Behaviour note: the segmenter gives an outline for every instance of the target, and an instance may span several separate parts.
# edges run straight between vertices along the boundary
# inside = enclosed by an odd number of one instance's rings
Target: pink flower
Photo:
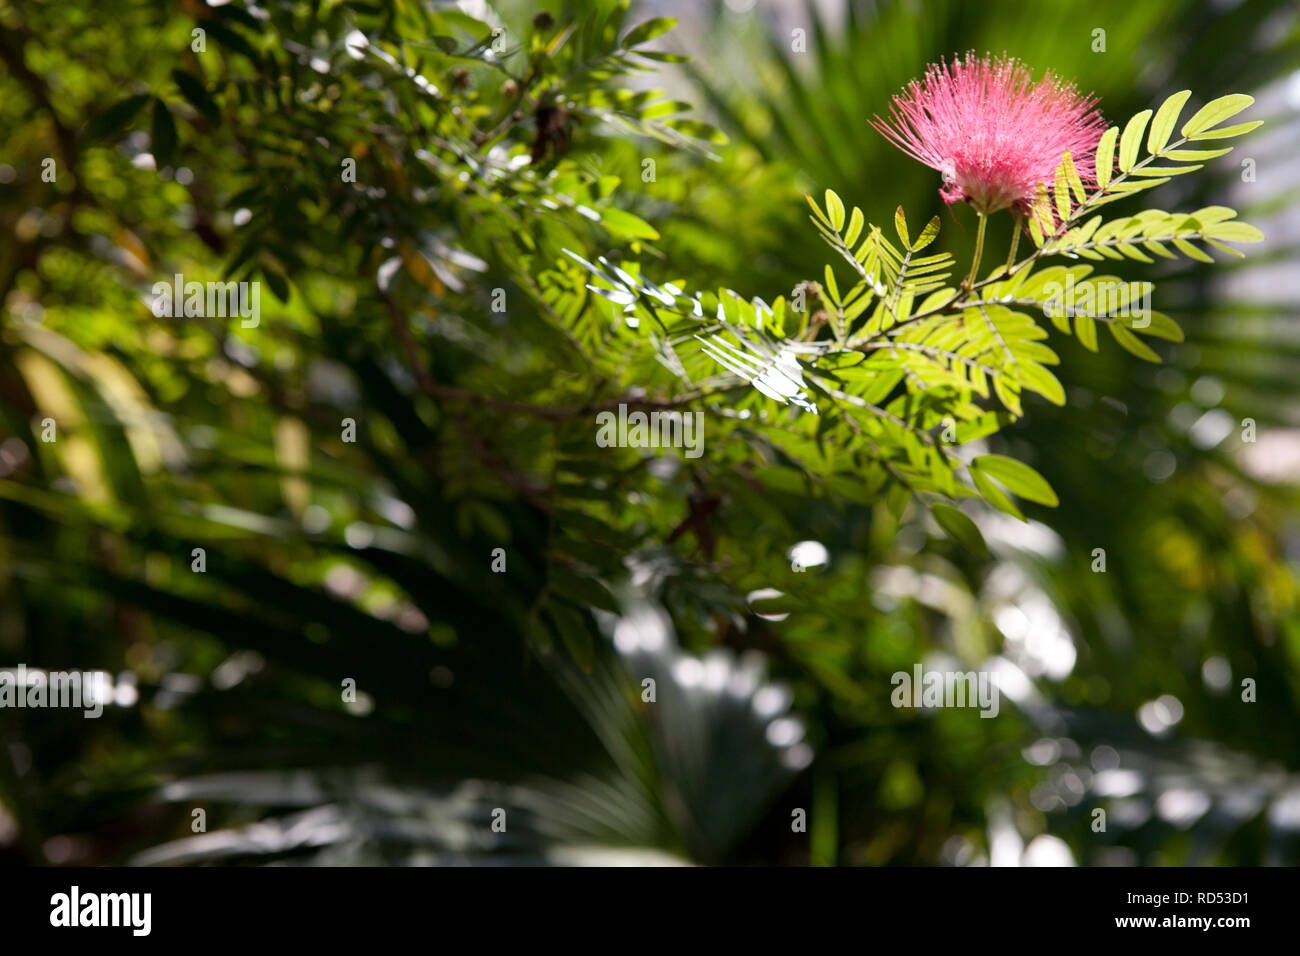
[[[978,58],[970,51],[963,60],[929,66],[923,81],[913,81],[891,102],[891,122],[875,116],[871,125],[912,157],[942,173],[944,184],[939,193],[948,204],[963,200],[985,215],[1015,205],[1022,214],[1033,204],[1040,181],[1052,185],[1057,167],[1067,149],[1085,185],[1095,183],[1094,161],[1096,146],[1105,127],[1094,97],[1081,97],[1073,84],[1064,83],[1049,71],[1036,83],[1029,68],[1014,58]]]

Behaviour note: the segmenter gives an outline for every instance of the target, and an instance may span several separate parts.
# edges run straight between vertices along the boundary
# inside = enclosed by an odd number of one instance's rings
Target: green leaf
[[[1151,263],[1155,261],[1139,250],[1134,245],[1127,243],[1121,243],[1113,247],[1123,255],[1128,258],[1147,263]]]
[[[974,459],[970,466],[972,470],[976,470],[1001,482],[1007,489],[1025,499],[1054,507],[1060,502],[1048,482],[1035,470],[1026,464],[1002,455],[984,455]]]
[[[1262,125],[1264,121],[1253,121],[1219,129],[1207,131],[1188,138],[1194,141],[1223,139],[1238,136],[1251,131]]]
[[[98,116],[91,120],[87,127],[86,134],[90,140],[98,140],[119,132],[127,126],[150,98],[146,93],[128,97],[120,101]]]
[[[937,502],[931,509],[936,521],[947,534],[969,551],[981,559],[988,559],[990,555],[986,544],[978,528],[968,516],[953,506]]]
[[[630,48],[649,41],[667,32],[677,25],[677,20],[670,17],[657,17],[642,23],[630,30],[623,39],[622,44],[623,48]]]
[[[191,74],[179,69],[174,69],[171,74],[182,95],[196,110],[213,124],[220,123],[220,109],[205,88],[201,80]]]
[[[604,582],[590,575],[578,572],[560,564],[552,569],[551,582],[554,592],[580,606],[593,607],[613,613],[620,612],[619,604]]]
[[[1184,339],[1184,335],[1182,330],[1175,321],[1163,313],[1151,311],[1148,317],[1149,324],[1143,328],[1134,328],[1145,335],[1181,343]],[[1131,316],[1126,320],[1130,326],[1143,317],[1140,316]]]
[[[845,208],[840,198],[834,191],[827,189],[825,195],[826,210],[832,227],[838,232],[842,230],[845,219]]]
[[[859,208],[854,207],[851,214],[848,228],[844,235],[844,241],[847,246],[853,246],[861,232],[864,224],[864,217],[862,212]]]
[[[600,210],[602,223],[613,233],[624,237],[635,238],[658,239],[660,235],[652,226],[633,214],[616,208],[606,208]]]
[[[972,442],[997,432],[1000,428],[1001,424],[996,413],[992,412],[987,412],[971,420],[962,422],[957,425],[955,432],[956,444],[962,444]]]
[[[1056,170],[1054,185],[1055,208],[1061,221],[1068,220],[1071,210],[1071,200],[1069,192],[1069,186],[1064,161]]]
[[[983,498],[996,508],[1022,521],[1027,519],[1011,499],[1003,490],[977,469],[970,468],[970,475],[977,489]]]
[[[287,303],[290,295],[288,281],[284,275],[275,269],[263,264],[261,270],[264,278],[274,295],[283,303]]]
[[[1005,375],[999,375],[993,378],[993,389],[998,399],[1009,412],[1018,417],[1023,414],[1020,398],[1020,386]]]
[[[1181,238],[1173,238],[1173,243],[1183,254],[1195,260],[1207,263],[1214,263],[1213,258],[1186,240]]]
[[[1116,341],[1127,351],[1147,361],[1154,363],[1160,363],[1160,357],[1127,328],[1117,322],[1109,323],[1109,328]]]
[[[1148,109],[1140,112],[1132,117],[1126,125],[1120,140],[1118,165],[1121,171],[1126,172],[1131,169],[1136,161],[1141,142],[1142,136],[1152,112]]]
[[[1182,167],[1160,166],[1147,166],[1131,171],[1131,175],[1142,177],[1153,177],[1162,176],[1166,177],[1190,173],[1204,167],[1200,164]]]
[[[826,215],[810,194],[805,193],[805,198],[818,220],[825,225],[830,226],[830,221]]]
[[[1066,313],[1065,309],[1055,296],[1053,299],[1053,306],[1049,312],[1049,317],[1056,328],[1064,334],[1070,334],[1069,316]]]
[[[1198,135],[1208,130],[1253,104],[1254,98],[1245,94],[1230,94],[1211,101],[1195,114],[1181,129],[1181,134],[1187,138],[1198,138]]]
[[[1037,221],[1044,237],[1052,235],[1055,228],[1047,184],[1040,181],[1037,185],[1036,194],[1036,200],[1031,210],[1031,214]]]
[[[903,207],[901,205],[897,207],[894,218],[896,230],[903,246],[910,247],[910,241]]]
[[[1049,401],[1058,406],[1064,406],[1066,398],[1064,389],[1059,380],[1046,368],[1035,362],[1022,359],[1018,364],[1019,375],[1023,386],[1042,395]]]
[[[1226,147],[1221,149],[1205,150],[1173,150],[1164,154],[1163,158],[1184,162],[1201,162],[1216,158],[1232,151],[1233,147]]]
[[[1042,248],[1045,239],[1043,231],[1040,224],[1036,209],[1031,209],[1031,213],[1027,220],[1031,238],[1037,248]]]
[[[1265,237],[1259,229],[1247,223],[1233,220],[1217,223],[1205,226],[1203,232],[1205,236],[1221,240],[1251,242],[1263,241]]]
[[[1177,256],[1165,249],[1161,242],[1157,240],[1147,240],[1142,243],[1143,247],[1149,251],[1164,258],[1176,260]]]
[[[927,224],[921,233],[913,244],[911,248],[913,252],[918,252],[922,250],[932,243],[939,233],[940,229],[940,220],[938,216],[934,216]]]
[[[1168,142],[1183,106],[1191,94],[1191,90],[1183,90],[1167,98],[1157,111],[1150,128],[1147,145],[1148,152],[1158,155]]]
[[[179,142],[174,121],[167,107],[161,99],[155,99],[152,116],[151,149],[158,170],[169,165],[174,157]]]
[[[1083,315],[1075,315],[1075,333],[1081,344],[1091,352],[1097,352],[1097,344],[1095,320],[1089,316]]]
[[[1098,187],[1104,191],[1111,178],[1113,167],[1115,146],[1118,133],[1118,127],[1112,126],[1104,132],[1099,141],[1096,157],[1096,174]]]
[[[1244,258],[1244,253],[1234,248],[1225,245],[1211,238],[1207,237],[1204,241],[1208,244],[1224,252],[1239,258]]]
[[[1086,198],[1086,191],[1070,152],[1068,150],[1063,154],[1061,165],[1076,202],[1082,204]]]
[[[1115,184],[1114,189],[1117,193],[1122,194],[1132,193],[1156,187],[1168,181],[1167,177],[1160,178],[1129,180]]]
[[[1201,208],[1191,214],[1200,224],[1207,225],[1235,218],[1238,212],[1230,207],[1216,205]]]
[[[825,287],[832,304],[838,308],[841,302],[841,299],[837,284],[831,267],[828,263],[824,268]]]

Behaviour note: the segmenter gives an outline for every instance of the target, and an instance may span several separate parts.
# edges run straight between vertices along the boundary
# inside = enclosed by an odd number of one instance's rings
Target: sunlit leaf
[[[1057,496],[1045,479],[1031,467],[1017,460],[1000,455],[984,455],[974,459],[971,465],[971,469],[998,480],[1009,490],[1025,499],[1053,507],[1059,503]]]
[[[1243,94],[1230,94],[1211,101],[1194,114],[1181,129],[1181,134],[1188,138],[1206,138],[1199,135],[1238,113],[1253,104],[1254,97]]]
[[[1152,111],[1148,109],[1140,112],[1132,117],[1128,122],[1120,139],[1118,158],[1118,166],[1121,171],[1126,172],[1132,168],[1136,161],[1141,144],[1142,137],[1148,121],[1152,115]]]
[[[1147,143],[1147,151],[1153,154],[1160,154],[1168,142],[1183,106],[1191,94],[1191,90],[1184,90],[1170,96],[1158,109],[1152,121]]]

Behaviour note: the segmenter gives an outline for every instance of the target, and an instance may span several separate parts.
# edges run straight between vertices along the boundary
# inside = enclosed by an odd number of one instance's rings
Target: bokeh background
[[[1058,339],[1067,405],[1038,403],[991,444],[1037,467],[1061,498],[1023,523],[990,512],[976,517],[993,554],[986,561],[957,550],[922,519],[840,491],[757,484],[733,463],[601,458],[589,423],[538,423],[489,407],[437,405],[416,394],[381,295],[362,290],[363,252],[417,226],[432,235],[435,309],[413,324],[440,382],[501,382],[544,403],[565,346],[536,330],[545,309],[503,258],[488,196],[476,219],[436,193],[419,208],[378,199],[342,230],[318,226],[309,140],[342,124],[381,123],[379,95],[309,129],[270,107],[257,148],[204,128],[160,171],[147,123],[107,148],[86,137],[86,125],[138,85],[166,82],[198,18],[282,52],[282,91],[304,81],[292,64],[390,5],[345,3],[317,19],[306,4],[270,4],[272,28],[242,4],[0,3],[0,663],[112,673],[115,702],[98,722],[73,712],[0,710],[0,862],[11,864],[200,863],[640,863],[1045,865],[1295,864],[1300,853],[1300,262],[1300,7],[1291,2],[1179,0],[635,3],[627,21],[679,17],[657,46],[692,58],[608,83],[668,90],[728,136],[700,151],[579,121],[568,132],[568,160],[598,176],[620,176],[635,213],[659,232],[651,254],[693,283],[772,298],[821,273],[825,257],[801,194],[832,188],[880,224],[902,203],[913,222],[943,215],[947,246],[967,258],[975,235],[969,210],[944,211],[937,176],[888,145],[866,122],[930,62],[968,50],[1005,52],[1076,81],[1115,123],[1185,87],[1199,100],[1248,91],[1265,126],[1202,171],[1164,185],[1151,201],[1171,210],[1229,204],[1268,236],[1243,261],[1116,263],[1120,276],[1157,281],[1156,304],[1187,331],[1158,366]],[[261,256],[264,283],[293,285],[283,305],[264,290],[261,328],[151,318],[141,290],[178,270],[197,275]],[[1002,712],[894,710],[889,676],[915,665],[1001,674]],[[521,35],[543,7],[561,24],[611,5],[501,2],[492,14]],[[545,456],[566,499],[549,512],[531,484]],[[798,610],[759,614],[748,599],[771,588],[800,597]],[[38,174],[49,155],[76,164],[56,193]],[[487,295],[500,286],[527,303],[494,316]],[[342,416],[360,422],[361,443],[338,439]],[[59,443],[38,440],[47,415],[61,423]],[[524,153],[536,134],[529,116],[515,137]],[[206,549],[205,574],[190,572],[192,547]],[[509,555],[505,575],[489,570],[494,547]],[[434,83],[456,89],[452,63]]]

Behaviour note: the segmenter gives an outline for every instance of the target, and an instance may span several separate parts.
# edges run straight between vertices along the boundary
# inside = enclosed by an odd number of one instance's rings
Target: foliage
[[[1172,258],[1165,244],[1201,261],[1212,261],[1192,240],[1240,256],[1222,240],[1259,241],[1264,236],[1226,207],[1208,207],[1186,216],[1151,210],[1106,222],[1092,210],[1202,166],[1152,167],[1152,160],[1184,161],[1211,158],[1228,152],[1179,150],[1184,143],[1242,135],[1260,124],[1218,125],[1253,102],[1235,94],[1209,102],[1183,126],[1179,140],[1169,140],[1188,90],[1167,99],[1151,126],[1147,157],[1137,162],[1139,143],[1152,111],[1139,112],[1124,128],[1115,175],[1117,126],[1106,131],[1097,150],[1098,187],[1089,195],[1065,152],[1050,196],[1045,184],[1027,223],[1036,249],[1018,261],[1014,243],[1007,263],[980,280],[978,255],[966,282],[949,284],[956,263],[951,253],[920,254],[939,238],[940,220],[935,215],[913,239],[901,205],[893,216],[898,245],[828,188],[823,206],[809,197],[813,225],[851,270],[851,283],[842,293],[832,265],[825,266],[823,281],[796,287],[797,307],[778,297],[770,306],[759,297],[747,302],[730,290],[685,296],[680,279],[661,285],[600,259],[608,272],[570,252],[602,284],[587,287],[622,309],[623,321],[634,329],[653,324],[651,339],[660,362],[691,388],[706,376],[697,356],[707,356],[778,404],[790,404],[813,414],[777,416],[771,407],[760,412],[766,444],[809,478],[860,484],[867,495],[889,495],[892,489],[951,500],[977,496],[1023,521],[1024,517],[1005,491],[1051,506],[1058,497],[1032,467],[1001,455],[962,456],[960,446],[996,433],[1002,425],[1023,415],[1021,392],[1032,391],[1063,406],[1066,390],[1047,366],[1059,364],[1058,355],[1042,342],[1049,334],[1025,309],[1041,311],[1066,335],[1073,333],[1088,350],[1097,351],[1096,325],[1101,322],[1123,349],[1152,362],[1160,359],[1136,334],[1182,342],[1177,322],[1149,308],[1152,283],[1127,284],[1115,275],[1094,276],[1090,265],[1038,267],[1045,256],[1153,260],[1141,250]],[[947,508],[939,522],[958,540],[984,550],[978,531],[961,513]],[[577,293],[552,272],[557,296]],[[699,343],[694,362],[682,352],[694,339]],[[813,313],[803,301],[807,292],[821,306]],[[908,499],[894,495],[893,506],[899,511]],[[994,396],[1002,409],[987,407]]]
[[[1284,793],[1292,675],[1294,583],[1267,512],[1229,527],[1203,483],[1153,490],[1119,457],[1082,477],[1068,436],[1121,435],[1166,413],[1133,400],[1129,355],[1071,356],[1072,339],[1095,349],[1097,320],[1130,352],[1182,337],[1173,319],[1153,312],[1150,326],[1054,307],[1048,283],[1105,293],[1134,263],[1190,265],[1257,235],[1210,199],[1180,199],[1193,213],[1094,214],[1157,166],[1206,170],[1172,188],[1206,189],[1214,157],[1182,140],[1223,133],[1236,97],[1213,101],[1173,134],[1186,96],[1114,134],[1120,172],[1082,198],[1064,165],[1023,259],[962,284],[966,249],[940,253],[933,176],[879,168],[884,151],[849,124],[969,29],[960,6],[882,4],[875,24],[854,3],[840,49],[823,29],[813,74],[794,68],[783,37],[737,44],[777,100],[761,103],[714,84],[698,91],[732,138],[703,123],[670,86],[669,19],[638,23],[621,4],[479,6],[375,2],[241,4],[0,4],[0,127],[13,180],[0,195],[0,301],[0,650],[33,666],[102,668],[118,675],[118,703],[99,722],[53,713],[0,711],[0,804],[4,858],[25,862],[366,862],[675,860],[846,863],[969,861],[989,848],[997,799],[1015,802],[1026,836],[1049,829],[1033,799],[1046,771],[1019,756],[1038,737],[1079,739],[1079,776],[1092,746],[1133,732],[1103,720],[1166,691],[1187,702],[1187,724],[1241,751],[1232,778]],[[888,706],[888,675],[939,654],[973,668],[999,654],[1022,663],[1050,706],[1024,702],[995,722],[946,712],[930,720]],[[1260,744],[1256,722],[1195,693],[1203,655],[1173,642],[1211,581],[1223,595],[1210,643],[1239,673],[1278,674],[1265,705],[1284,732]],[[595,445],[595,415],[619,409],[707,412],[705,452],[698,460]],[[1063,680],[1036,674],[995,622],[1006,609],[1049,602],[1079,635],[1080,669]],[[264,283],[261,319],[156,316],[153,286],[174,276]],[[1030,518],[1059,501],[1052,524],[1070,544],[1057,565],[1026,553],[995,510]],[[1205,837],[1196,853],[1252,860],[1288,851],[1256,830]],[[1160,637],[1137,658],[1100,636],[1117,589],[1128,592],[1116,615]],[[1089,576],[1082,529],[1106,528],[1118,574]],[[1114,2],[1112,44],[1144,36],[1154,12]],[[814,194],[812,223],[835,254],[791,238],[803,191]],[[1199,91],[1256,87],[1258,63],[1191,82]],[[1277,631],[1273,644],[1224,638],[1221,621],[1233,614]],[[1125,424],[1071,390],[1118,393],[1134,410]],[[1093,518],[1099,484],[1146,518]],[[829,565],[793,569],[792,545],[824,542]],[[869,54],[891,30],[901,76]],[[1021,11],[990,4],[988,30],[1022,22]],[[808,808],[811,834],[791,833],[791,809]],[[1088,826],[1076,799],[1057,828]],[[203,808],[213,833],[193,833],[191,810]],[[1148,832],[1115,840],[1164,850]],[[490,829],[498,807],[512,820],[505,835]]]
[[[977,860],[988,839],[988,806],[1008,796],[1016,817],[1012,838],[1059,835],[1087,862],[1278,861],[1295,853],[1286,828],[1263,801],[1239,801],[1240,791],[1262,786],[1263,763],[1294,767],[1297,692],[1294,566],[1285,556],[1295,532],[1295,485],[1247,466],[1262,459],[1234,435],[1203,435],[1204,424],[1249,421],[1280,436],[1295,423],[1297,352],[1278,337],[1278,317],[1295,313],[1295,296],[1270,278],[1295,249],[1274,239],[1264,255],[1214,269],[1192,259],[1113,262],[1107,268],[1132,281],[1160,277],[1162,305],[1187,332],[1187,343],[1159,349],[1166,366],[1134,365],[1126,352],[1056,343],[1067,405],[1037,402],[1031,415],[1003,428],[1000,447],[1041,471],[1062,500],[1047,536],[1036,522],[1016,535],[999,522],[979,520],[995,554],[991,563],[949,562],[918,544],[932,528],[904,517],[895,553],[870,552],[890,593],[874,599],[891,610],[887,621],[858,618],[847,594],[860,595],[865,573],[857,563],[838,561],[809,593],[807,580],[791,579],[808,605],[783,625],[783,639],[815,677],[818,700],[845,701],[844,665],[858,645],[837,633],[842,626],[869,648],[904,646],[893,662],[904,666],[908,654],[951,654],[969,668],[998,646],[1028,669],[1038,699],[1079,717],[1045,731],[1057,757],[1027,777],[996,727],[970,737],[938,724],[887,731],[888,715],[840,708],[819,717],[844,750],[819,762],[822,786],[839,793],[838,836],[845,860],[938,860],[919,815],[974,820],[959,841]],[[1105,24],[1106,53],[1079,40],[1080,5],[1043,6],[1029,19],[1019,4],[994,0],[979,7],[851,3],[838,29],[822,7],[802,5],[809,55],[792,52],[789,32],[723,14],[694,48],[709,52],[691,63],[702,95],[718,110],[737,151],[752,150],[811,192],[847,184],[894,184],[859,193],[869,218],[888,219],[900,194],[912,216],[941,211],[935,173],[888,150],[861,117],[862,104],[883,104],[926,63],[967,48],[1007,51],[1093,89],[1112,118],[1142,111],[1160,88],[1279,90],[1279,82],[1300,60],[1294,25],[1269,4],[1240,5],[1228,13],[1197,2],[1089,5],[1086,16]],[[1162,791],[1153,777],[1132,800],[1109,798],[1091,788],[1087,757],[1099,746],[1117,747],[1144,782],[1151,766],[1213,794],[1210,810],[1188,830],[1139,812],[1120,834],[1099,838],[1083,808],[1152,806]],[[1242,184],[1244,167],[1283,156],[1282,139],[1256,145],[1249,160],[1209,160],[1201,173],[1170,184],[1184,209],[1216,205],[1229,195],[1249,206],[1250,218],[1282,225],[1293,215],[1297,193],[1282,182]],[[1228,743],[1242,763],[1236,788],[1173,755],[1130,717],[1161,694],[1173,694],[1187,709],[1176,736]],[[721,216],[741,265],[709,275],[742,287],[754,273],[786,287],[824,268],[818,247],[782,240],[780,257],[763,258],[770,243],[754,224],[733,231]],[[1044,673],[1042,659],[1006,639],[998,617],[1033,621],[1040,648],[1061,622],[1073,645],[1069,675]],[[1252,674],[1275,688],[1251,707],[1205,681],[1203,668],[1225,662],[1234,680]],[[834,554],[864,546],[851,521],[841,532],[812,522],[801,517]],[[890,669],[877,651],[849,674],[866,687]],[[890,807],[879,797],[896,777],[917,781],[910,798]],[[1075,788],[1063,765],[1076,746],[1084,757]],[[914,584],[883,569],[901,565],[926,571]],[[965,763],[952,748],[955,739],[985,758]],[[1143,67],[1158,63],[1160,80],[1132,83]],[[772,210],[784,237],[800,226]],[[1095,573],[1098,548],[1107,556],[1107,573]],[[749,209],[739,189],[730,210]],[[872,516],[882,538],[893,524]],[[961,229],[945,233],[960,251]],[[968,256],[977,230],[964,229]],[[1264,113],[1281,116],[1274,98]],[[846,601],[827,602],[841,588]]]

